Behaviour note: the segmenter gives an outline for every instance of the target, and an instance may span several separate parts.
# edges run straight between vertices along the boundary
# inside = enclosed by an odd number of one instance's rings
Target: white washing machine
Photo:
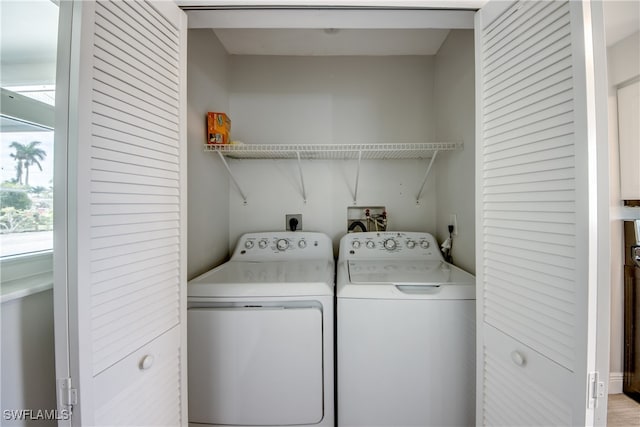
[[[230,261],[188,282],[188,352],[189,420],[191,425],[241,426],[334,426],[334,260],[331,240],[326,234],[309,232],[246,233],[240,239]]]
[[[339,426],[475,426],[475,277],[444,261],[434,237],[428,233],[408,232],[368,232],[348,234],[341,239],[337,275],[337,422]]]

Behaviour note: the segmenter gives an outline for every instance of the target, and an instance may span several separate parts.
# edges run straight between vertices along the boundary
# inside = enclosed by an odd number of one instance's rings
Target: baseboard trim
[[[618,394],[623,392],[623,372],[610,372],[609,379],[609,387],[608,394]]]

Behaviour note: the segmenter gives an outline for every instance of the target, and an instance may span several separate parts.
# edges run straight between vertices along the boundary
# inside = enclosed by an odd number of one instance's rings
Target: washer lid
[[[310,296],[333,295],[334,265],[333,261],[321,260],[301,260],[295,261],[257,262],[230,261],[203,274],[188,282],[188,297],[231,297],[282,296]]]
[[[365,261],[347,261],[339,264],[337,294],[337,298],[404,299],[475,299],[475,277],[469,273],[451,264],[440,261],[410,260],[369,260]]]
[[[409,285],[414,284],[475,284],[475,278],[471,275],[448,263],[441,261],[405,260],[377,260],[373,261],[349,261],[348,266],[350,282],[354,284],[387,284],[400,285],[405,284]]]

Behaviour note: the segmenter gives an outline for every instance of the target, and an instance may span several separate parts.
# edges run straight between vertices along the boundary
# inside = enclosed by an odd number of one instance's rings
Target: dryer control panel
[[[340,245],[340,259],[410,259],[441,260],[443,259],[436,240],[431,234],[422,232],[373,232],[353,233],[345,235],[341,240]]]
[[[231,259],[233,260],[252,261],[279,260],[318,259],[329,258],[333,259],[333,251],[331,239],[323,233],[311,232],[262,232],[258,233],[248,233],[241,236]]]

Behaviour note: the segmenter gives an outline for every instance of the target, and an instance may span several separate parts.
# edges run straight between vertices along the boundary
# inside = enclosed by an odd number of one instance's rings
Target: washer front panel
[[[190,422],[219,425],[266,426],[317,424],[324,418],[322,311],[316,307],[250,307],[216,308],[212,307],[192,308],[188,310],[188,338],[191,345],[188,353],[190,398],[189,413]]]
[[[338,327],[337,331],[338,347],[337,359],[338,375],[338,426],[474,426],[475,388],[475,300],[436,301],[432,300],[400,300],[352,299],[338,298],[337,307]]]

